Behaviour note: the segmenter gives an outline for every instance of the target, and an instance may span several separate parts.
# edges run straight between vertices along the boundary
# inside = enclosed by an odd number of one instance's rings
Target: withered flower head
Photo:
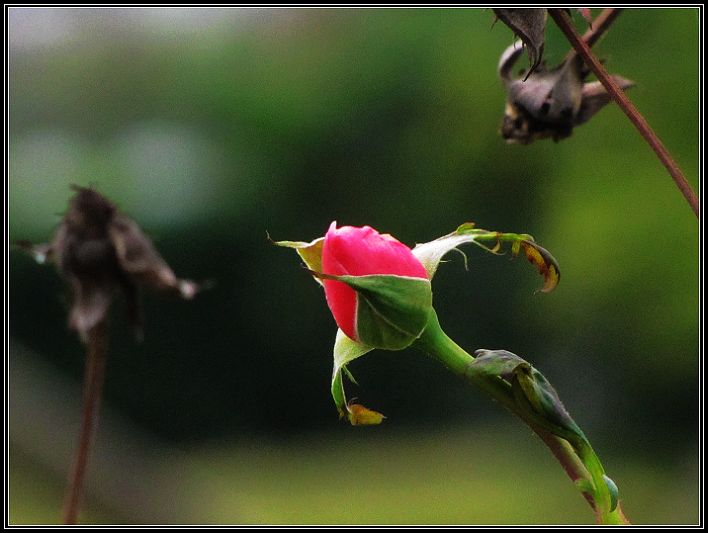
[[[60,274],[68,283],[72,296],[72,304],[69,316],[69,327],[76,330],[84,342],[91,329],[106,319],[115,292],[121,291],[125,298],[129,317],[139,338],[142,332],[142,317],[137,286],[144,285],[157,290],[171,292],[189,300],[199,291],[199,286],[191,281],[178,279],[170,268],[155,249],[151,241],[133,220],[121,213],[113,203],[93,189],[76,186],[71,187],[77,192],[70,201],[68,209],[50,243],[34,245],[25,241],[16,243],[22,248],[32,253],[39,262],[51,261],[56,265]]]
[[[549,71],[543,62],[531,73],[522,72],[520,78],[513,78],[512,69],[523,51],[518,42],[505,49],[499,62],[498,73],[507,90],[507,102],[501,132],[504,139],[511,143],[527,144],[535,140],[551,137],[556,141],[570,136],[574,127],[586,122],[611,100],[600,81],[584,82],[589,73],[580,57],[575,55]],[[622,89],[634,86],[633,82],[619,76],[611,76]]]

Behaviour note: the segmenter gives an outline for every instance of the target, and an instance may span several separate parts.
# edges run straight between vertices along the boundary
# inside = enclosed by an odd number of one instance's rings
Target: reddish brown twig
[[[560,9],[548,9],[549,13],[564,34],[585,63],[593,72],[613,99],[627,116],[663,164],[697,216],[699,215],[699,203],[696,195],[678,165],[645,119],[611,77],[600,62],[590,50],[587,43],[581,38],[573,26],[567,13]]]
[[[101,321],[89,331],[86,346],[86,355],[83,397],[82,416],[78,446],[70,476],[62,513],[63,523],[69,525],[76,524],[83,489],[83,485],[92,443],[97,423],[104,379],[107,356],[107,329],[105,321]]]
[[[606,8],[592,22],[591,27],[583,34],[582,39],[591,49],[599,40],[609,28],[623,10],[620,8]],[[578,53],[573,47],[565,56],[564,62],[570,61]]]

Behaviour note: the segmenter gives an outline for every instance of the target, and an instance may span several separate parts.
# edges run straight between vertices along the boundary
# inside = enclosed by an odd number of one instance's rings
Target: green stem
[[[554,434],[545,427],[545,423],[528,409],[518,403],[511,385],[499,377],[485,375],[471,370],[471,364],[475,359],[457,344],[442,330],[435,312],[433,311],[426,328],[415,345],[434,359],[445,365],[449,370],[477,386],[511,412],[520,418],[536,433],[552,452],[574,484],[582,489],[583,495],[595,512],[598,520],[602,524],[629,524],[622,514],[618,506],[614,511],[610,511],[609,491],[604,480],[604,470],[599,460],[587,441],[577,438],[572,441]],[[592,493],[581,488],[588,485],[594,487]]]
[[[612,510],[610,490],[607,484],[605,471],[599,458],[588,441],[585,439],[578,439],[577,443],[573,443],[573,447],[585,466],[586,466],[592,477],[595,488],[596,497],[602,500],[599,506],[601,516],[599,518],[603,524],[625,525],[630,523],[621,511],[619,504]]]

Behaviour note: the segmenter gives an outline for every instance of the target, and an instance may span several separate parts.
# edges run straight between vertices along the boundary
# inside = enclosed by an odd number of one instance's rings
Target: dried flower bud
[[[179,280],[135,222],[118,211],[116,206],[92,188],[73,186],[76,193],[69,203],[69,208],[61,222],[51,243],[35,245],[22,241],[16,244],[34,255],[38,262],[51,261],[55,263],[60,274],[68,282],[72,295],[72,305],[69,315],[69,327],[76,330],[85,342],[89,331],[106,318],[114,294],[119,289],[125,296],[128,314],[138,336],[142,334],[142,319],[137,285],[144,285],[157,290],[173,292],[188,300],[200,290],[196,283],[185,280]]]
[[[583,66],[582,60],[577,54],[549,71],[542,63],[534,72],[522,73],[521,78],[513,78],[512,71],[523,50],[516,42],[504,51],[501,57],[498,68],[499,75],[507,90],[507,102],[501,131],[502,137],[510,143],[527,144],[535,140],[550,137],[557,141],[571,135],[574,127],[586,122],[605,105],[610,102],[610,97],[600,82],[583,82],[589,73]],[[612,76],[616,83],[623,89],[633,86],[633,82],[618,76]]]

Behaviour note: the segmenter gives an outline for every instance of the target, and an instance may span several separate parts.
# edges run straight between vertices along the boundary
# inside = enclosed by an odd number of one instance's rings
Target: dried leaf
[[[527,258],[532,264],[536,266],[539,272],[544,278],[544,285],[540,291],[546,293],[551,292],[558,284],[560,280],[560,272],[558,263],[552,255],[544,248],[532,241],[528,240],[521,240],[520,244],[524,251]]]
[[[42,264],[53,259],[52,254],[52,246],[48,243],[34,244],[26,240],[20,240],[13,243],[13,246],[27,253],[33,257],[37,263]]]
[[[541,63],[543,53],[545,37],[545,30],[547,15],[546,9],[539,8],[537,9],[493,9],[496,16],[514,32],[521,40],[527,49],[530,63],[529,73],[533,72]]]
[[[351,424],[355,426],[360,425],[376,425],[381,424],[385,417],[382,413],[369,409],[362,405],[354,403],[350,403],[348,406],[349,420]]]
[[[150,239],[146,236],[135,222],[121,214],[117,214],[112,220],[108,227],[110,241],[114,248],[119,263],[123,271],[135,282],[160,291],[172,291],[187,299],[191,299],[198,291],[198,286],[193,282],[186,280],[179,280],[171,269],[155,249]]]
[[[576,125],[585,123],[601,109],[611,101],[611,97],[604,87],[599,81],[584,83],[583,87],[581,108],[578,112],[576,119]],[[633,87],[636,84],[632,81],[617,75],[610,76],[618,86],[623,90]]]
[[[333,352],[334,364],[331,385],[331,393],[341,419],[345,417],[349,420],[349,407],[344,389],[342,374],[345,373],[354,383],[354,380],[346,366],[350,362],[370,352],[373,348],[364,345],[351,339],[340,329],[338,329],[336,336]]]
[[[112,295],[114,287],[111,280],[105,277],[81,276],[81,277],[69,274],[69,282],[73,296],[72,306],[69,315],[69,327],[77,331],[83,340],[87,338],[88,332],[105,319],[112,300]]]

